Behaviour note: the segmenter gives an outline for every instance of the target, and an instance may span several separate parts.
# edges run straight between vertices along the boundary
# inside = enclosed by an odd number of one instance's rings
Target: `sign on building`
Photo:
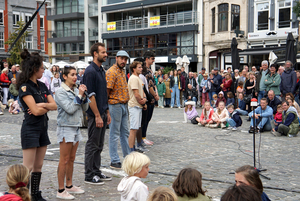
[[[111,31],[116,30],[116,22],[107,22],[107,31]]]
[[[155,17],[150,17],[150,26],[159,26],[160,24],[160,16],[153,16]]]

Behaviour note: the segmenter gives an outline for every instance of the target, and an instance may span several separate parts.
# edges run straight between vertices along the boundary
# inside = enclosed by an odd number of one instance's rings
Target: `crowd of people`
[[[58,185],[57,198],[64,199],[74,199],[73,194],[82,194],[84,190],[74,185],[72,179],[74,161],[79,143],[82,139],[80,129],[83,125],[83,121],[87,119],[88,139],[85,145],[85,183],[95,185],[103,185],[105,181],[111,181],[111,177],[107,176],[100,170],[102,153],[106,128],[109,124],[109,152],[111,160],[110,167],[118,169],[123,168],[130,176],[147,177],[150,160],[146,159],[140,160],[146,162],[131,174],[126,168],[126,158],[135,154],[149,151],[146,146],[151,147],[154,143],[147,138],[147,131],[156,103],[162,108],[167,107],[174,108],[176,103],[177,108],[184,107],[184,114],[193,124],[213,128],[224,128],[228,127],[233,130],[242,125],[241,115],[248,115],[251,120],[250,132],[270,131],[276,136],[287,135],[291,137],[296,136],[299,130],[299,113],[300,108],[294,96],[300,84],[290,62],[286,61],[285,66],[278,69],[273,63],[269,68],[267,61],[262,61],[260,72],[253,67],[251,73],[246,65],[240,74],[238,70],[232,72],[230,67],[219,75],[219,69],[214,69],[208,76],[204,67],[198,75],[192,72],[186,73],[184,68],[171,71],[163,75],[161,69],[156,73],[152,73],[151,66],[155,60],[155,55],[152,51],[145,52],[142,58],[136,58],[130,65],[131,76],[126,77],[124,69],[130,57],[126,51],[121,50],[116,53],[116,63],[106,71],[101,64],[108,58],[104,43],[95,43],[91,48],[90,52],[93,60],[84,72],[80,70],[79,75],[73,66],[65,66],[62,70],[55,66],[50,69],[45,69],[43,65],[43,58],[37,53],[29,53],[26,49],[21,53],[22,63],[22,71],[18,71],[17,65],[9,72],[8,68],[4,68],[0,78],[4,94],[3,104],[7,107],[8,89],[11,89],[11,98],[18,103],[24,112],[24,119],[21,130],[21,144],[23,152],[23,165],[27,168],[31,175],[30,187],[32,200],[44,200],[39,188],[41,179],[43,162],[47,147],[51,143],[47,132],[48,128],[48,121],[47,112],[57,109],[57,141],[60,146],[60,157],[57,171]],[[253,97],[258,97],[259,106],[255,109],[250,107],[250,102]],[[117,151],[119,139],[124,159],[123,165]],[[200,117],[195,107],[203,107]],[[11,110],[14,115],[19,110]]]

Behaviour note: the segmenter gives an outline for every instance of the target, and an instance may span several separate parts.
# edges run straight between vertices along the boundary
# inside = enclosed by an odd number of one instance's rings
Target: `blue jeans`
[[[231,118],[227,118],[226,121],[231,127],[236,127],[236,122]]]
[[[245,110],[237,109],[235,110],[241,115],[247,116],[248,114],[249,113]]]
[[[18,96],[13,96],[11,93],[10,99],[18,100]]]
[[[272,129],[271,121],[271,117],[261,117],[263,118],[255,119],[256,121],[255,123],[257,127],[258,127],[264,130],[265,131],[271,131]],[[250,126],[253,126],[254,125],[253,118],[252,116],[251,118],[251,122]]]
[[[170,106],[171,99],[169,98],[165,98],[165,100],[166,106]]]
[[[119,163],[120,159],[118,153],[118,142],[120,138],[121,149],[122,148],[123,155],[124,159],[126,155],[130,154],[130,150],[128,142],[129,133],[128,120],[128,105],[126,104],[114,104],[116,105],[109,104],[109,108],[111,117],[110,131],[109,140],[109,152],[112,164],[113,163]]]
[[[265,92],[266,91],[259,91],[258,96],[258,102],[260,105],[260,101],[263,97],[264,99]]]
[[[175,96],[176,94],[176,99],[177,107],[180,107],[180,91],[177,84],[175,84],[172,88],[173,93],[172,91],[171,96],[171,107],[174,107],[175,100]]]
[[[209,96],[210,104],[212,105],[213,104],[212,101],[214,100],[213,97],[214,94],[217,94],[217,92],[211,91],[209,91]]]

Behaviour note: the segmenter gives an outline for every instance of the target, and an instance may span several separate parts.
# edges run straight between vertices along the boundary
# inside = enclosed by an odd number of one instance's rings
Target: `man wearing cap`
[[[16,71],[19,73],[23,72],[20,70],[20,65],[18,64],[16,64]]]
[[[118,153],[118,144],[119,138],[122,149],[124,159],[130,152],[128,141],[129,134],[128,121],[128,106],[129,96],[128,87],[124,70],[128,60],[130,58],[127,52],[123,50],[117,52],[116,59],[116,63],[111,67],[110,67],[106,73],[107,87],[108,100],[108,104],[111,116],[111,120],[109,142],[109,150],[111,161],[110,167],[118,169],[121,169],[121,164],[120,159]]]

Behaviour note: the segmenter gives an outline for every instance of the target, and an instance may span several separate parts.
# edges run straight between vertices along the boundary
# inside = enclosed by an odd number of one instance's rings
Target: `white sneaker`
[[[238,128],[234,127],[233,126],[232,131],[236,131],[237,129]]]
[[[61,193],[57,192],[57,193],[56,197],[60,199],[69,200],[75,199],[75,197],[71,195],[65,190]]]
[[[222,129],[227,127],[226,126],[224,123],[223,123],[220,124],[220,125]]]
[[[172,108],[173,108],[173,106],[169,107]]]
[[[4,114],[1,110],[0,113],[0,115],[3,115]]]
[[[178,108],[181,109],[180,105]]]

